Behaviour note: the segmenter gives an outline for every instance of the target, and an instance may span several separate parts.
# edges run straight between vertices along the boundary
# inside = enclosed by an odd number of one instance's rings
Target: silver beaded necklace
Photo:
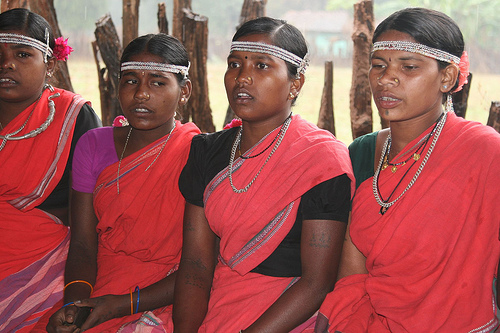
[[[280,130],[280,134],[273,148],[269,154],[265,161],[257,173],[253,178],[244,188],[238,189],[234,186],[232,177],[233,167],[236,151],[240,143],[242,134],[242,127],[241,127],[235,140],[232,147],[229,164],[229,178],[230,184],[232,188],[235,193],[243,193],[248,191],[248,190],[257,178],[271,157],[279,146],[292,120],[291,115],[285,120]]]
[[[130,129],[127,135],[125,143],[119,160],[117,174],[117,182],[116,180],[117,188],[117,192],[119,195],[119,184],[120,174],[121,164],[126,148],[128,144],[131,133],[133,128],[131,126]],[[172,133],[176,127],[176,123],[175,120],[172,128],[169,133],[167,139],[163,142],[162,146],[154,159],[145,170],[146,172],[153,165],[160,155],[164,149],[171,136]]]
[[[403,191],[398,197],[391,201],[384,201],[380,196],[378,186],[378,180],[386,152],[390,147],[391,140],[391,136],[390,132],[385,142],[379,162],[373,180],[372,185],[373,193],[375,197],[376,201],[381,207],[380,213],[383,215],[387,210],[387,209],[393,205],[411,188],[418,178],[423,169],[427,162],[434,148],[442,130],[446,121],[447,116],[447,112],[445,112],[436,127],[434,137],[424,158],[409,183]]]
[[[0,152],[5,146],[8,141],[17,141],[25,139],[34,137],[46,130],[49,126],[53,120],[56,112],[55,108],[55,104],[52,99],[60,96],[59,92],[48,97],[49,114],[46,120],[37,128],[25,134],[20,136],[16,136],[20,131],[24,129],[32,115],[36,107],[36,103],[28,117],[21,127],[14,131],[5,135],[0,135],[0,138],[2,141],[0,145]],[[48,88],[52,92],[54,92],[53,86],[49,85],[45,85],[44,89]]]

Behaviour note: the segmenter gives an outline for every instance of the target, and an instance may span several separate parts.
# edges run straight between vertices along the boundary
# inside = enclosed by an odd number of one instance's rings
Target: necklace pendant
[[[381,170],[385,170],[388,166],[387,162],[383,162],[385,163],[383,164]]]
[[[378,212],[382,215],[384,215],[388,209],[388,207],[383,207],[385,206],[381,207],[380,211]]]
[[[397,171],[397,167],[395,164],[394,167],[393,165],[391,169],[392,173],[395,173]]]
[[[420,159],[420,154],[416,153],[413,154],[413,158],[416,162],[417,161]]]

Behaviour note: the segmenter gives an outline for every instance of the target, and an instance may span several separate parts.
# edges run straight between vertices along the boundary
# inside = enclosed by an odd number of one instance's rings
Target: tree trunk
[[[487,125],[493,127],[496,131],[500,133],[500,102],[496,101],[491,103],[490,111],[487,123]]]
[[[467,108],[468,100],[470,89],[472,78],[472,73],[469,73],[468,79],[468,83],[463,86],[462,90],[456,93],[452,94],[452,98],[453,102],[454,110],[457,115],[463,118],[465,118]]]
[[[324,86],[322,95],[318,121],[318,127],[329,131],[335,135],[334,109],[333,104],[333,61],[325,61],[325,73]]]
[[[206,65],[208,49],[208,19],[200,15],[194,14],[190,8],[184,7],[180,12],[174,11],[174,28],[173,33],[184,45],[188,52],[191,65],[190,72],[190,79],[192,83],[192,94],[190,100],[181,110],[183,121],[187,123],[190,119],[199,127],[202,132],[214,132],[215,128],[212,117],[208,92],[207,69]],[[191,6],[186,0],[185,4]]]
[[[173,0],[173,14],[172,31],[172,35],[176,38],[182,41],[184,40],[183,21],[184,14],[183,9],[191,10],[191,0]]]
[[[103,125],[111,125],[115,117],[122,113],[118,101],[118,90],[119,74],[120,70],[119,65],[119,60],[122,52],[118,35],[110,15],[105,15],[96,22],[96,28],[95,33],[97,48],[106,67],[101,69],[98,63],[99,81],[104,86],[100,87],[101,101],[106,100],[105,105],[101,105],[101,115]]]
[[[123,35],[123,39],[122,44],[124,47],[130,43],[134,39],[138,36],[138,30],[139,10],[140,0],[123,0],[123,12],[122,23],[123,27],[122,29]]]
[[[246,22],[253,19],[260,17],[266,16],[266,8],[267,0],[244,0],[244,1],[240,15],[239,24],[237,28],[238,29]],[[225,117],[223,126],[229,123],[232,119],[237,118],[230,106],[228,106]]]
[[[169,33],[168,26],[168,21],[166,13],[166,7],[165,3],[159,3],[158,6],[158,12],[157,16],[159,32],[162,33],[168,34]]]
[[[354,43],[353,54],[353,70],[352,83],[350,93],[350,108],[352,135],[354,139],[362,135],[372,132],[372,121],[371,94],[368,77],[370,65],[369,60],[374,28],[373,4],[371,0],[364,0],[354,5],[354,31],[352,37]]]

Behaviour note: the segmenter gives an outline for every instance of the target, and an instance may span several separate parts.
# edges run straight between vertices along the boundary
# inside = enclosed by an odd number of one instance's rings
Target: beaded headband
[[[379,50],[395,50],[416,53],[438,60],[450,63],[454,63],[458,65],[460,62],[460,58],[447,52],[418,43],[411,42],[405,41],[382,41],[374,43],[372,49],[372,53]]]
[[[45,32],[46,43],[42,43],[42,42],[34,38],[19,34],[7,33],[0,33],[0,43],[6,43],[26,45],[34,48],[40,51],[44,54],[44,61],[47,62],[47,57],[52,57],[53,51],[49,45],[49,36],[48,29],[46,29]]]
[[[184,75],[184,79],[187,79],[190,66],[190,62],[188,62],[188,66],[183,66],[163,63],[151,62],[142,62],[132,61],[130,62],[123,62],[121,65],[121,71],[130,70],[148,70],[157,71],[168,72],[176,74],[180,73]]]
[[[252,52],[269,54],[276,57],[281,59],[297,67],[297,78],[299,78],[301,74],[304,74],[308,65],[309,65],[309,61],[307,58],[307,54],[303,59],[295,54],[277,46],[264,43],[257,42],[241,41],[234,41],[231,43],[230,54],[234,51]]]

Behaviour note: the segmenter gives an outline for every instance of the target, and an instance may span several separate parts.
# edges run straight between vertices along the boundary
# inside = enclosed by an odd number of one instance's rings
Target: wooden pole
[[[459,116],[463,118],[465,118],[467,109],[468,100],[470,89],[472,78],[472,73],[469,73],[468,79],[468,83],[463,86],[462,90],[451,95],[452,97],[454,109],[455,113]]]
[[[132,40],[138,37],[138,32],[139,10],[140,0],[123,0],[122,5],[123,3],[123,16],[122,20],[123,28],[122,27],[123,36],[122,45],[125,46],[129,44]]]
[[[500,133],[500,101],[493,101],[491,104],[487,125],[493,127],[496,131]]]
[[[168,25],[168,21],[166,13],[166,7],[165,3],[159,3],[158,6],[158,12],[157,16],[159,32],[162,33],[168,34],[169,32]]]
[[[2,12],[15,8],[29,8],[28,0],[1,0],[0,11],[1,12]]]
[[[96,28],[95,33],[97,48],[105,65],[102,70],[98,64],[98,72],[100,76],[99,81],[103,80],[105,86],[101,90],[101,102],[103,99],[106,101],[105,105],[101,105],[101,118],[104,125],[111,125],[115,117],[121,114],[118,98],[119,68],[119,61],[122,51],[118,35],[112,20],[108,13],[96,22]]]
[[[325,69],[324,86],[322,95],[318,121],[318,127],[329,131],[335,135],[334,107],[333,104],[333,61],[325,61]]]
[[[372,121],[371,94],[368,77],[369,68],[370,50],[373,36],[374,26],[373,4],[371,0],[363,0],[354,5],[354,31],[352,37],[354,43],[353,52],[353,68],[352,83],[350,93],[350,108],[352,135],[354,139],[362,135],[372,132]]]
[[[189,73],[193,88],[191,97],[189,101],[180,111],[184,122],[191,120],[199,127],[202,132],[215,132],[215,127],[213,122],[209,99],[207,75],[208,39],[208,18],[204,16],[198,15],[192,12],[190,1],[184,0],[174,0],[174,14],[172,34],[183,43],[188,53],[191,65]]]

